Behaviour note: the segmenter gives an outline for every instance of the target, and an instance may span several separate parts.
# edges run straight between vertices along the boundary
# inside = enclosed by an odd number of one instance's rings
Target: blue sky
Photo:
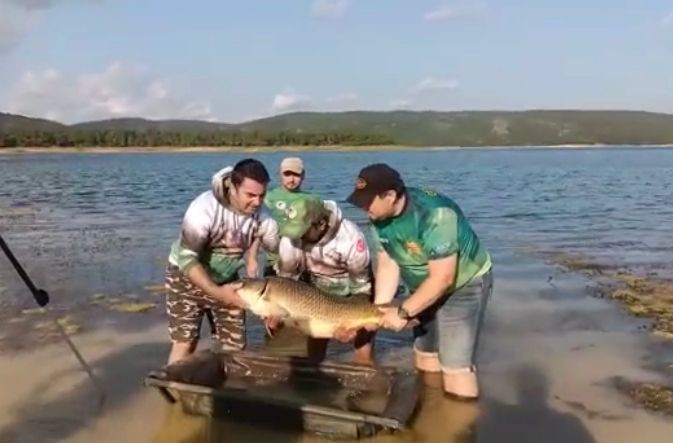
[[[57,119],[66,122],[133,115],[154,118],[199,118],[223,121],[239,121],[295,110],[345,110],[433,109],[442,110],[567,108],[578,109],[634,109],[673,112],[673,0],[565,0],[244,0],[0,0],[0,110]]]

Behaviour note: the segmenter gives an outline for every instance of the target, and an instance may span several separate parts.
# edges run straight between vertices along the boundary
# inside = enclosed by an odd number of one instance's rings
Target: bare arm
[[[222,303],[239,307],[245,307],[245,304],[235,291],[240,285],[236,283],[227,284],[220,286],[214,283],[201,263],[195,262],[188,267],[186,275],[192,283],[202,290],[205,294]]]
[[[399,281],[400,272],[399,267],[390,257],[385,251],[379,250],[377,254],[377,261],[375,275],[375,304],[386,304],[391,302],[397,292]]]
[[[456,272],[457,254],[454,254],[448,257],[429,261],[428,266],[428,276],[421,284],[418,288],[403,304],[404,309],[413,317],[422,312],[429,307],[436,301],[454,284]]]
[[[246,272],[248,277],[256,277],[258,272],[258,253],[261,242],[261,238],[255,238],[250,246],[249,250],[247,251],[246,266]]]
[[[193,263],[187,270],[186,275],[190,281],[205,293],[213,298],[217,298],[219,286],[214,283],[201,263]]]

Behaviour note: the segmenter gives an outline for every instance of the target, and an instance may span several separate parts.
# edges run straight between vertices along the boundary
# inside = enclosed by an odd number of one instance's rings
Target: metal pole
[[[45,290],[37,288],[14,255],[0,234],[0,247],[3,251],[23,281],[31,292],[37,304],[44,309],[50,300],[49,294]],[[91,368],[71,340],[64,328],[53,315],[51,311],[48,311],[51,319],[57,327],[61,335],[65,340],[69,347],[84,370],[87,374],[95,389],[99,395],[98,408],[100,413],[106,400],[105,392],[95,376]]]

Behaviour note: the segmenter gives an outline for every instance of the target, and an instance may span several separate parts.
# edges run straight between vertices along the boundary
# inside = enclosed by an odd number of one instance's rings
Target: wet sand
[[[667,341],[648,332],[643,319],[632,317],[614,303],[592,296],[591,282],[578,273],[559,273],[557,268],[532,259],[504,255],[495,271],[495,293],[490,303],[480,353],[483,398],[477,403],[461,403],[445,399],[438,389],[438,379],[428,376],[425,396],[409,431],[393,436],[380,436],[374,441],[481,442],[668,442],[673,432],[671,416],[643,409],[614,385],[617,378],[660,384],[672,376],[673,353]],[[317,438],[187,416],[177,407],[168,405],[155,390],[141,386],[144,375],[163,364],[169,349],[161,309],[150,315],[139,313],[119,314],[125,323],[140,323],[132,329],[117,325],[83,328],[71,337],[90,363],[107,391],[107,401],[101,415],[96,414],[96,393],[63,341],[37,345],[18,351],[3,350],[0,362],[0,378],[3,382],[0,410],[0,442],[64,441],[81,442],[153,442],[255,441],[264,436],[272,436],[275,442],[312,442]],[[410,366],[410,348],[387,347],[379,360],[383,363]],[[332,352],[331,358],[350,358],[347,347]]]

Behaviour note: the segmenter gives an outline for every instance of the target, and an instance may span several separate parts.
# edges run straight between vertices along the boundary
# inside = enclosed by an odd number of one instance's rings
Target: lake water
[[[637,436],[651,442],[671,432],[670,424],[620,405],[621,398],[604,385],[606,379],[620,373],[648,376],[642,368],[652,363],[651,348],[636,331],[641,322],[629,318],[607,302],[591,298],[581,277],[557,277],[556,286],[549,286],[548,279],[555,271],[534,252],[549,251],[584,254],[605,263],[626,265],[637,270],[670,275],[673,265],[673,149],[603,149],[440,150],[419,152],[301,153],[307,167],[306,188],[340,203],[346,216],[364,225],[363,214],[344,202],[360,167],[383,160],[399,170],[409,185],[428,187],[447,194],[461,206],[495,260],[495,286],[482,353],[489,416],[480,422],[479,442],[501,441],[503,434],[522,441],[542,441],[520,437],[551,434],[573,436],[570,441],[629,441]],[[184,211],[195,196],[209,188],[212,173],[245,157],[239,153],[96,154],[0,156],[0,231],[38,285],[50,291],[53,306],[78,312],[90,305],[92,294],[136,294],[140,299],[157,301],[156,296],[144,293],[143,286],[163,283],[164,264],[172,241],[176,238]],[[5,318],[34,304],[5,258],[0,256],[0,301]],[[473,412],[469,406],[455,406],[431,397],[416,432],[434,435],[436,441],[455,441],[434,429],[447,413],[458,423]],[[408,355],[394,351],[409,343],[405,335],[381,334],[381,347],[393,362],[408,361]],[[158,341],[167,342],[160,308],[154,315],[121,320],[125,327],[142,331],[151,321],[159,332]],[[285,153],[253,154],[265,163],[276,183],[277,168]],[[51,405],[49,411],[57,410],[89,396],[76,391],[74,395]],[[86,331],[110,325],[107,319],[86,323]],[[173,432],[181,421],[173,418],[162,429]],[[581,421],[589,429],[573,434]],[[109,372],[110,383],[117,383],[116,373]],[[259,338],[263,331],[258,326],[251,332]],[[18,421],[16,433],[28,422]],[[142,377],[144,366],[132,377]],[[166,355],[153,348],[153,355]]]
[[[607,260],[658,268],[673,261],[673,239],[669,223],[673,218],[673,150],[639,149],[547,150],[490,150],[370,153],[302,153],[308,169],[306,188],[342,203],[346,216],[364,224],[363,214],[344,202],[359,168],[371,162],[384,161],[399,169],[410,185],[426,186],[445,193],[460,204],[498,263],[501,252],[509,248],[526,247],[584,253]],[[29,270],[54,296],[54,303],[72,304],[95,293],[132,292],[151,282],[160,282],[169,246],[178,233],[181,218],[192,198],[209,187],[213,172],[242,158],[241,154],[194,154],[100,154],[0,156],[0,230]],[[0,265],[0,301],[13,304],[26,299],[23,288],[5,283],[13,281],[13,269]],[[283,153],[255,155],[267,165],[274,178]]]

